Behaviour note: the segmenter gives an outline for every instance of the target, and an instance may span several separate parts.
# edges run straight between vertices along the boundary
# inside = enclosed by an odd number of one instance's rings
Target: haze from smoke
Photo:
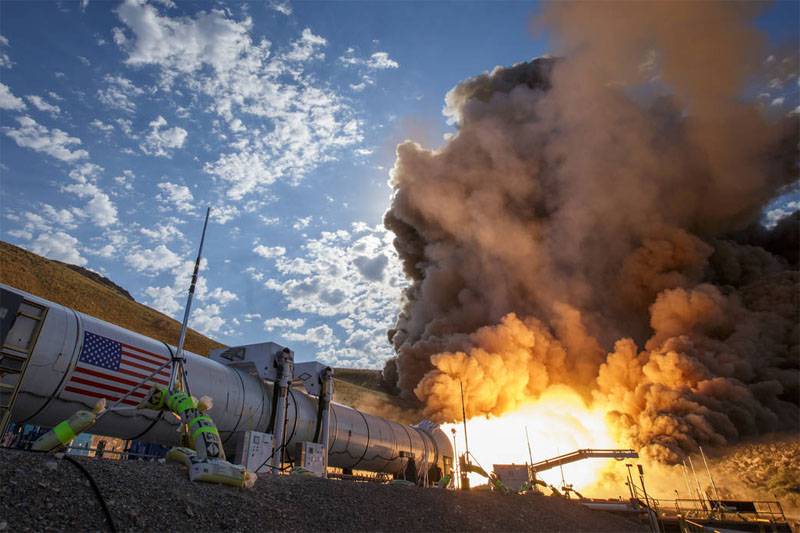
[[[445,112],[459,130],[442,148],[430,151],[410,141],[399,144],[391,179],[395,192],[385,219],[411,283],[396,328],[389,333],[397,353],[397,384],[403,394],[421,399],[429,416],[438,421],[460,420],[459,379],[464,383],[468,416],[500,415],[536,398],[553,385],[568,385],[607,410],[619,439],[658,459],[672,463],[699,444],[722,445],[744,436],[799,424],[798,251],[774,243],[775,237],[754,228],[765,204],[797,179],[797,115],[780,120],[768,119],[742,95],[760,69],[764,40],[751,23],[760,6],[731,2],[638,3],[562,2],[548,5],[536,24],[551,31],[562,59],[542,58],[493,71],[463,82],[447,94]],[[797,242],[797,216],[781,230]]]

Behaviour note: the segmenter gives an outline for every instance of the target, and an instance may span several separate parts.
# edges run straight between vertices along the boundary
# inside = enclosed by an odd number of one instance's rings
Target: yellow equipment
[[[180,463],[188,467],[190,480],[225,484],[246,488],[252,487],[257,478],[256,474],[247,470],[242,466],[232,464],[227,461],[218,431],[211,417],[203,413],[211,408],[212,400],[205,396],[198,400],[182,391],[171,392],[164,386],[154,386],[138,407],[143,409],[166,410],[178,415],[187,428],[194,449],[182,447],[174,447],[167,453],[166,460]]]
[[[63,421],[41,436],[33,443],[31,449],[35,451],[42,451],[49,452],[65,446],[70,442],[78,435],[92,427],[96,423],[97,415],[105,410],[105,399],[100,399],[95,405],[92,411],[79,410],[69,417],[67,420]]]

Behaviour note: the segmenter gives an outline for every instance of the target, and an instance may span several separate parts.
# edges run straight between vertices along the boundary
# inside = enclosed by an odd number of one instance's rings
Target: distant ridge
[[[97,282],[105,285],[115,290],[125,297],[132,301],[135,301],[134,297],[125,289],[115,283],[111,280],[95,272],[79,266],[61,262],[54,260],[50,260],[56,263],[59,263]]]
[[[80,267],[45,258],[0,240],[0,282],[150,337],[175,345],[178,340],[180,325],[176,320],[135,301],[128,291],[101,275]],[[224,345],[191,329],[187,333],[186,347],[189,351],[206,356],[210,350]]]

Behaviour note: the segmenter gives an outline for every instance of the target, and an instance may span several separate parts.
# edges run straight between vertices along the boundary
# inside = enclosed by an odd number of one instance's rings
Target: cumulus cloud
[[[187,186],[177,184],[170,182],[160,182],[157,187],[162,191],[158,196],[159,201],[164,204],[172,206],[180,212],[190,212],[194,210],[194,206],[192,203],[194,199],[192,192]]]
[[[0,109],[19,111],[25,109],[26,105],[22,99],[15,96],[11,91],[9,87],[2,83],[0,83]]]
[[[10,57],[4,50],[0,50],[0,68],[10,68],[13,66],[13,62],[11,61]],[[0,34],[0,47],[5,47],[9,46],[9,40]],[[3,90],[0,88],[0,92]]]
[[[114,181],[125,189],[127,190],[131,190],[134,188],[132,183],[135,178],[133,171],[129,170],[123,170],[121,174],[114,177]]]
[[[286,16],[290,16],[293,12],[291,5],[288,1],[280,2],[274,0],[269,2],[268,6],[272,9]]]
[[[163,244],[161,244],[152,249],[140,249],[133,251],[126,256],[126,263],[139,272],[154,273],[173,269],[181,264],[181,260],[180,256],[172,251]]]
[[[238,300],[238,296],[231,291],[226,290],[219,287],[217,287],[206,294],[206,298],[217,301],[220,305],[225,305],[233,301]]]
[[[153,250],[147,250],[143,252],[151,252],[152,258],[146,257],[142,258],[142,264],[146,268],[159,256],[164,256],[172,266],[168,269],[173,277],[172,283],[164,286],[149,286],[143,291],[151,306],[174,317],[184,308],[185,300],[194,266],[194,261],[181,259],[167,249],[158,251],[163,245]],[[237,295],[231,291],[218,287],[209,291],[207,277],[207,260],[203,259],[200,268],[202,275],[198,278],[195,295],[196,300],[189,326],[205,334],[231,333],[223,329],[227,322],[222,315],[227,304],[238,299]]]
[[[81,256],[79,242],[76,238],[62,231],[57,231],[52,233],[41,233],[27,246],[31,251],[39,255],[49,258],[80,266],[87,265],[87,260]]]
[[[301,318],[294,319],[280,318],[272,318],[264,321],[264,329],[270,333],[276,329],[286,329],[295,330],[301,327],[305,324],[305,319]],[[253,318],[260,318],[260,314],[256,316],[254,314]]]
[[[232,220],[239,215],[240,211],[235,205],[217,205],[212,208],[211,213],[211,219],[223,225]]]
[[[163,157],[171,157],[171,149],[181,148],[186,140],[187,132],[185,129],[179,127],[165,128],[167,121],[160,114],[157,118],[149,123],[150,130],[140,148],[145,154]]]
[[[6,135],[12,138],[19,146],[33,149],[65,162],[72,162],[89,157],[89,153],[83,149],[70,150],[72,146],[81,144],[81,139],[71,136],[59,129],[49,129],[27,116],[23,116],[16,119],[19,124],[19,128],[5,128]]]
[[[190,319],[191,327],[205,334],[211,334],[218,333],[227,321],[221,315],[222,309],[220,305],[214,304],[209,304],[204,306],[199,306],[194,310]]]
[[[285,248],[281,246],[270,247],[259,244],[253,248],[253,252],[262,257],[267,258],[274,258],[284,256],[286,252]]]
[[[154,241],[160,243],[168,243],[175,239],[184,240],[184,234],[179,230],[175,224],[171,223],[166,224],[158,224],[153,227],[144,227],[140,229],[141,234],[142,234]]]
[[[97,97],[100,102],[109,107],[114,109],[118,109],[132,114],[136,109],[135,97],[145,94],[143,89],[134,85],[129,79],[119,76],[106,75],[104,79],[105,87],[97,91]]]
[[[35,211],[26,211],[19,214],[12,212],[6,213],[6,218],[20,225],[22,229],[7,232],[13,236],[25,240],[31,240],[35,233],[53,234],[67,230],[75,229],[79,218],[85,215],[77,208],[67,209],[59,209],[47,203],[40,203]]]
[[[105,123],[98,119],[95,119],[90,122],[90,126],[104,133],[110,133],[114,131],[113,125]]]
[[[292,332],[282,333],[281,336],[288,341],[303,342],[315,345],[321,348],[327,348],[333,346],[338,340],[332,329],[328,326],[323,324],[316,327],[310,328],[303,332]]]
[[[292,228],[298,231],[305,229],[309,226],[313,218],[311,215],[306,217],[296,217],[292,225]]]
[[[360,81],[350,84],[350,88],[355,92],[361,92],[369,86],[375,85],[376,79],[375,72],[390,69],[396,69],[400,66],[398,62],[390,58],[388,52],[376,52],[368,57],[359,57],[354,48],[348,48],[345,52],[338,60],[346,66],[353,67],[360,75]]]
[[[292,43],[290,51],[286,55],[286,59],[290,61],[307,61],[311,59],[324,59],[324,54],[319,50],[327,45],[327,40],[320,36],[314,34],[309,28],[305,28],[302,32],[300,38],[296,40]]]
[[[356,51],[352,48],[348,48],[343,56],[338,59],[346,65],[360,66],[370,70],[377,70],[396,69],[400,66],[398,62],[390,58],[388,53],[380,51],[372,54],[368,58],[363,58],[356,56]]]
[[[69,175],[76,182],[68,185],[62,186],[62,190],[75,194],[81,198],[88,198],[88,201],[83,209],[83,213],[89,216],[96,226],[104,228],[117,222],[117,209],[110,197],[97,185],[98,175],[104,169],[91,163],[84,163],[73,169]]]
[[[364,224],[356,224],[352,231],[323,232],[318,238],[310,239],[303,245],[301,254],[294,256],[287,253],[274,259],[280,277],[264,280],[264,286],[281,294],[288,309],[312,315],[335,318],[339,329],[342,341],[334,347],[311,342],[319,347],[317,357],[329,363],[344,366],[376,366],[390,355],[392,349],[386,342],[386,331],[391,323],[404,284],[398,263],[388,259],[394,256],[389,235],[383,228],[372,228]],[[380,260],[374,261],[381,255],[387,258],[382,275],[378,275]],[[251,275],[260,280],[264,275],[253,268]],[[298,340],[308,332],[290,337],[282,336],[288,340]],[[312,334],[321,335],[323,330],[314,329]],[[364,276],[363,268],[372,276]]]
[[[44,100],[41,96],[33,95],[27,95],[25,98],[37,109],[40,111],[46,112],[52,115],[58,115],[61,111],[59,106],[51,104]]]

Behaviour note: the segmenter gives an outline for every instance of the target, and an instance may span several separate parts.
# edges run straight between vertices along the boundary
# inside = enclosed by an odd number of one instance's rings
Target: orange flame
[[[491,471],[494,464],[525,464],[530,462],[525,433],[527,427],[534,462],[585,448],[619,448],[605,419],[604,411],[596,407],[591,407],[573,390],[564,386],[551,386],[538,399],[513,412],[497,417],[478,417],[467,420],[470,455],[487,471]],[[564,481],[579,490],[598,481],[602,471],[615,461],[594,459],[577,462],[563,466]],[[464,452],[463,423],[444,424],[443,429],[449,434],[454,428],[458,455]],[[556,468],[539,473],[538,478],[556,487],[562,487],[561,471]],[[487,481],[476,474],[470,474],[470,481],[473,485],[482,484]]]

